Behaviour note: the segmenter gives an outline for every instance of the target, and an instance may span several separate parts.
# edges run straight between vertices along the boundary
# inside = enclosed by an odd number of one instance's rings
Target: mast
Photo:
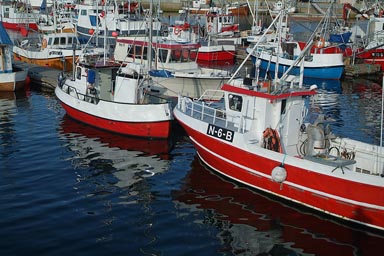
[[[149,16],[149,32],[148,41],[149,39],[147,52],[148,64],[148,71],[152,69],[152,29],[152,20],[153,4],[153,0],[150,1]]]

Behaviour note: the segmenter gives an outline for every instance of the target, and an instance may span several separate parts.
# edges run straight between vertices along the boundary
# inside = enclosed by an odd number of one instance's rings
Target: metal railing
[[[182,112],[187,115],[195,119],[201,120],[205,122],[223,127],[231,130],[235,130],[240,133],[246,133],[246,117],[242,116],[240,111],[238,115],[229,114],[224,108],[224,102],[220,101],[206,101],[202,100],[204,93],[198,100],[194,100],[186,97],[179,96],[177,108]]]

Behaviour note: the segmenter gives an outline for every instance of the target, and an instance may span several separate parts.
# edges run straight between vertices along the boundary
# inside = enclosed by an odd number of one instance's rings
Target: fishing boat
[[[206,14],[209,10],[210,7],[214,7],[214,4],[212,0],[195,0],[191,1],[184,1],[188,4],[182,8],[186,10],[192,14]],[[233,2],[233,3],[226,1],[221,5],[221,8],[227,8],[228,10],[229,11],[235,15],[244,16],[248,16],[249,12],[248,4],[246,3]]]
[[[200,39],[201,46],[197,58],[198,64],[220,63],[227,65],[233,65],[236,57],[236,46],[241,44],[241,40],[239,30],[239,24],[235,23],[235,16],[225,8],[211,7],[206,14],[205,30],[206,32],[204,38]]]
[[[251,54],[252,62],[255,64],[260,61],[260,69],[266,71],[271,72],[272,75],[277,73],[281,75],[288,69],[292,69],[291,74],[299,76],[303,68],[304,78],[335,79],[340,79],[343,74],[345,65],[343,61],[344,52],[338,45],[328,45],[325,40],[318,31],[320,30],[320,26],[327,16],[325,15],[307,42],[298,41],[293,39],[290,34],[286,34],[285,38],[281,37],[281,32],[277,31],[275,39],[271,42],[267,42],[254,49],[252,44],[247,48],[247,52]],[[280,24],[286,24],[286,14],[279,15],[280,19],[277,26],[278,29],[285,27]],[[302,55],[303,62],[297,57]]]
[[[367,31],[360,35],[360,41],[356,40],[354,43],[357,49],[354,53],[356,62],[371,64],[380,64],[382,72],[384,69],[384,46],[383,42],[384,38],[383,29],[384,21],[384,17],[372,17],[368,22]]]
[[[129,62],[141,63],[145,65],[157,89],[164,95],[176,98],[180,94],[191,97],[200,97],[204,90],[209,89],[217,89],[226,80],[230,78],[231,72],[223,68],[219,69],[199,66],[196,60],[200,46],[197,41],[196,34],[191,32],[189,27],[186,23],[173,25],[168,30],[168,37],[154,36],[150,38],[146,36],[140,37],[116,37],[116,45],[114,53],[114,59],[120,63]],[[151,68],[148,68],[148,54],[150,51],[154,57],[151,63]]]
[[[19,69],[14,66],[12,52],[12,46],[13,44],[9,36],[2,23],[0,21],[0,91],[4,91],[11,92],[23,89],[27,82],[27,78],[28,70]]]
[[[160,35],[162,32],[162,23],[158,18],[150,17],[144,10],[139,2],[135,1],[129,1],[124,3],[118,4],[117,1],[100,1],[100,3],[88,0],[76,5],[75,9],[78,14],[78,17],[76,25],[76,30],[78,34],[80,42],[85,43],[92,39],[94,44],[101,46],[105,44],[110,45],[114,45],[117,36],[136,36],[148,34],[150,29],[148,25],[151,19],[152,27],[152,33]],[[95,34],[98,36],[93,36]]]
[[[32,8],[28,3],[20,1],[2,1],[0,7],[0,20],[3,24],[3,26],[7,29],[15,30],[19,31],[23,29],[25,30],[31,29],[37,31],[37,14],[33,12]]]
[[[151,80],[148,79],[142,65],[134,63],[129,63],[124,66],[119,65],[112,61],[98,56],[84,55],[79,60],[76,66],[75,72],[72,78],[67,78],[60,76],[58,80],[58,85],[55,90],[55,94],[60,101],[67,114],[74,119],[87,124],[107,131],[125,135],[141,137],[164,139],[169,137],[171,128],[171,122],[173,118],[170,102],[157,92],[151,89]]]
[[[79,40],[78,42],[76,33],[64,33],[55,33],[43,34],[42,38],[37,38],[25,39],[21,41],[16,40],[13,48],[14,58],[22,61],[28,63],[36,64],[41,66],[45,66],[65,71],[71,71],[73,67],[74,58],[77,58],[82,52]]]
[[[317,86],[303,86],[301,82],[302,77],[297,79],[286,73],[278,79],[263,80],[256,75],[255,78],[231,79],[218,90],[206,91],[200,98],[195,100],[180,96],[174,111],[175,118],[185,130],[194,145],[201,160],[210,168],[218,173],[252,188],[266,192],[285,200],[308,207],[345,221],[378,230],[384,230],[384,150],[381,143],[376,145],[338,136],[331,131],[328,119],[316,108],[312,112],[310,99],[316,95]]]

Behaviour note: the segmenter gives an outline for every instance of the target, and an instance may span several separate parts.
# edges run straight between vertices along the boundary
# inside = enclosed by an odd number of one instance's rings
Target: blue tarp
[[[46,11],[47,5],[47,0],[43,0],[40,7],[40,12],[43,13]]]
[[[334,43],[348,43],[350,38],[352,34],[352,32],[344,32],[346,33],[338,34],[331,34],[329,40],[329,42]]]
[[[3,26],[2,22],[0,22],[0,45],[13,45],[12,41],[9,36],[7,32]]]
[[[96,74],[94,70],[89,69],[88,72],[87,82],[91,84],[95,83],[95,78]]]
[[[150,76],[157,77],[173,77],[173,75],[171,71],[165,70],[151,70],[148,72]]]

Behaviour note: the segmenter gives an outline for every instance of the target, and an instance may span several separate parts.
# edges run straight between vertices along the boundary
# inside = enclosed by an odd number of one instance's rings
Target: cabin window
[[[197,56],[198,52],[198,50],[196,49],[190,51],[189,59],[192,61],[196,61]]]
[[[242,106],[242,102],[243,100],[241,96],[232,94],[229,94],[228,96],[229,108],[232,110],[241,112]]]
[[[60,41],[60,38],[55,38],[54,41],[54,45],[59,45]]]
[[[142,52],[142,47],[140,46],[135,46],[135,50],[134,54],[136,57],[141,58]]]
[[[182,51],[181,62],[188,62],[189,60],[190,51],[185,49],[183,50]]]
[[[81,15],[83,16],[87,16],[87,10],[81,10]]]
[[[79,67],[77,67],[76,72],[76,77],[79,81],[81,79],[81,75],[82,69]]]
[[[133,58],[134,58],[134,48],[132,48],[132,45],[128,45],[127,52],[127,56]]]
[[[72,37],[69,37],[68,40],[68,44],[72,44],[74,41]]]
[[[151,57],[154,62],[156,59],[156,53],[155,49],[152,48],[152,53]]]
[[[66,38],[65,37],[61,37],[60,40],[60,45],[65,45],[66,43]]]
[[[168,51],[169,50],[163,49],[159,49],[158,54],[158,58],[160,62],[165,63],[167,59]]]
[[[146,60],[147,60],[147,47],[143,47],[143,53],[142,54],[143,58],[141,59]]]
[[[282,115],[285,111],[286,105],[286,99],[284,99],[283,101],[282,99],[281,109],[281,113]]]
[[[112,73],[111,84],[111,93],[114,94],[115,88],[116,78],[118,69],[112,69]]]
[[[197,51],[191,51],[187,49],[182,49],[184,50],[172,50],[171,53],[171,57],[170,62],[187,62],[191,60],[193,61],[195,60],[197,55]]]
[[[172,50],[171,55],[170,63],[171,62],[179,62],[181,57],[181,50]]]

